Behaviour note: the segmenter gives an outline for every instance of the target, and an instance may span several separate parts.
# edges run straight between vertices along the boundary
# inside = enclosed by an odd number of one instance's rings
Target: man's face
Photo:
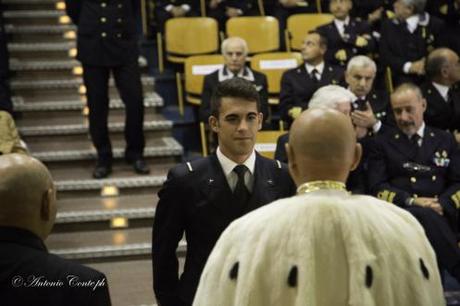
[[[348,85],[350,90],[358,97],[362,97],[368,95],[372,88],[375,77],[375,71],[370,67],[354,67],[347,71],[345,75],[345,79]]]
[[[245,64],[246,60],[246,55],[244,51],[244,47],[240,42],[236,41],[231,41],[226,45],[226,49],[223,52],[224,59],[224,63],[229,70],[234,73],[240,72],[243,68]]]
[[[447,55],[447,60],[448,62],[444,69],[448,70],[447,71],[447,79],[448,77],[450,83],[454,84],[460,81],[460,60],[458,55],[454,52],[449,52]]]
[[[219,147],[224,155],[234,161],[245,160],[253,151],[256,139],[257,131],[261,129],[262,123],[263,115],[257,111],[257,106],[256,102],[247,101],[241,98],[225,97],[222,100],[218,118],[211,116],[209,120],[210,125],[213,131],[217,133],[218,137]]]
[[[352,6],[352,1],[350,0],[331,0],[329,6],[331,12],[334,16],[334,17],[338,19],[343,20],[349,15],[349,11],[351,10]]]
[[[305,62],[309,62],[316,61],[321,59],[322,61],[324,54],[326,51],[324,47],[320,46],[320,38],[319,34],[314,33],[312,34],[308,34],[305,38],[302,45],[302,49],[301,50],[303,59]]]
[[[408,6],[404,4],[401,0],[396,0],[393,5],[396,17],[400,20],[405,20],[410,17],[414,14],[414,10],[412,6]]]
[[[423,115],[426,108],[426,102],[424,98],[419,97],[415,91],[409,89],[398,93],[391,96],[391,103],[397,125],[402,132],[406,135],[411,136],[415,134],[421,126],[423,122]]]

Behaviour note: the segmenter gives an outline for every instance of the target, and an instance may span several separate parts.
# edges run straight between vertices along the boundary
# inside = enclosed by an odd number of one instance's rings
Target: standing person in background
[[[3,110],[13,114],[13,107],[9,83],[9,55],[7,45],[7,36],[5,32],[3,18],[3,6],[0,2],[0,110]]]
[[[135,172],[141,174],[148,174],[150,170],[143,158],[143,152],[145,144],[143,129],[144,111],[142,87],[138,59],[139,54],[136,31],[136,23],[134,13],[140,1],[134,0],[66,0],[67,13],[78,27],[77,46],[77,59],[82,62],[84,71],[83,76],[89,110],[89,118],[90,134],[94,145],[97,151],[97,163],[93,173],[94,178],[99,179],[107,177],[112,172],[112,148],[108,132],[109,91],[108,85],[111,72],[126,110],[125,135],[126,143],[125,160],[132,165]]]

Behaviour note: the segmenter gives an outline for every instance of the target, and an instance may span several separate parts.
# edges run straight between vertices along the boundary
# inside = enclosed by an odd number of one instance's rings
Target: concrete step
[[[71,72],[75,67],[82,67],[79,61],[72,59],[67,59],[53,60],[47,59],[25,60],[21,60],[14,58],[10,58],[10,70],[18,72],[19,71],[29,72],[38,71],[40,72],[42,77],[45,78],[42,72],[45,71],[62,71],[62,70]]]
[[[48,119],[40,119],[34,118],[20,119],[16,121],[21,136],[26,139],[41,136],[49,137],[50,136],[88,135],[89,127],[87,117],[81,116],[77,116],[68,118],[64,118],[61,116],[49,116]],[[170,130],[173,125],[172,121],[164,119],[164,117],[153,112],[149,112],[145,115],[144,122],[144,131],[157,131]],[[124,123],[125,116],[122,114],[111,114],[109,118],[109,131],[112,133],[124,132],[125,121]]]
[[[76,37],[76,27],[72,24],[32,25],[24,24],[26,25],[16,24],[5,24],[5,30],[9,35],[9,48],[13,47],[11,52],[16,52],[15,48],[21,48],[20,52],[25,53],[21,46],[17,47],[14,44],[47,43],[65,43],[74,41]]]
[[[5,24],[5,29],[6,33],[11,34],[35,34],[33,35],[42,34],[63,34],[69,31],[76,31],[77,27],[73,24],[51,25],[35,25],[31,26],[27,25]]]
[[[76,41],[67,41],[63,38],[61,41],[37,42],[25,42],[9,43],[8,47],[10,54],[10,63],[15,60],[19,63],[11,63],[18,65],[22,64],[22,62],[31,60],[45,62],[52,61],[73,59],[76,54]]]
[[[40,10],[45,10],[62,9],[66,6],[63,6],[63,1],[51,0],[2,0],[3,4],[7,10],[18,10],[25,9],[29,10],[33,9]]]
[[[91,161],[96,160],[97,156],[96,151],[89,140],[79,142],[74,141],[63,144],[62,142],[50,143],[37,143],[29,146],[32,155],[43,162],[64,162],[89,160]],[[182,147],[173,137],[162,137],[158,139],[147,139],[148,144],[144,150],[144,157],[150,157],[175,156],[180,156],[184,153]],[[122,159],[124,156],[124,146],[122,146],[112,139],[113,151],[114,158]],[[65,149],[58,150],[64,147]]]
[[[72,96],[67,100],[57,100],[53,101],[37,99],[26,99],[21,96],[14,96],[13,101],[14,107],[16,111],[21,112],[25,115],[30,112],[33,118],[37,118],[37,113],[44,113],[49,114],[52,112],[58,112],[62,115],[63,112],[70,111],[74,115],[81,113],[86,104],[80,97],[79,95],[75,94],[76,98],[72,99]],[[163,100],[156,92],[144,92],[144,105],[146,108],[163,107]],[[124,109],[124,105],[120,98],[114,98],[116,97],[110,99],[109,105],[111,110],[120,109]]]
[[[83,224],[98,222],[106,223],[114,218],[119,217],[126,218],[130,222],[137,219],[145,219],[152,220],[155,213],[155,208],[158,198],[155,192],[150,194],[142,194],[124,195],[113,197],[103,197],[99,196],[93,197],[83,197],[58,199],[58,203],[59,211],[57,215],[55,229],[56,226],[72,224]]]
[[[72,78],[61,79],[21,80],[12,80],[10,84],[13,91],[33,89],[38,89],[42,90],[49,89],[55,90],[64,89],[78,89],[82,84],[83,86],[83,81],[81,77],[70,77]],[[145,86],[154,86],[154,78],[149,76],[142,76],[142,84]],[[115,83],[112,77],[109,83],[110,87],[114,87]]]
[[[3,12],[3,16],[6,23],[11,23],[17,25],[49,25],[68,24],[72,23],[70,19],[63,10],[58,10],[49,8],[51,9],[43,10],[24,9],[20,10],[8,10]]]
[[[76,47],[75,41],[66,41],[62,42],[52,42],[30,43],[8,43],[8,50],[12,53],[16,52],[39,51],[67,51],[72,48]]]

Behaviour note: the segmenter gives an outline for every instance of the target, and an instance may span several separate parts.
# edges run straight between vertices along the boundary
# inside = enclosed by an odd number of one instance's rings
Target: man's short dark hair
[[[254,85],[250,82],[244,79],[237,77],[231,79],[223,81],[217,85],[216,89],[213,94],[211,100],[211,115],[218,118],[221,106],[222,98],[228,97],[235,98],[239,98],[245,100],[249,102],[255,102],[257,106],[257,111],[260,112],[261,111],[260,104],[260,98],[259,94]]]
[[[319,37],[319,43],[320,47],[327,49],[328,45],[328,41],[326,37],[320,34],[321,33],[315,30],[312,30],[308,32],[309,36],[311,34],[317,34]]]
[[[430,80],[441,75],[442,68],[447,64],[448,64],[448,60],[446,56],[443,56],[443,54],[438,54],[435,56],[429,56],[425,64],[425,69],[426,77]]]

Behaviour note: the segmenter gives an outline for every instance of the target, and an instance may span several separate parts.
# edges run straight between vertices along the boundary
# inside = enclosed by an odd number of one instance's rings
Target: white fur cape
[[[276,201],[253,212],[233,222],[223,233],[212,252],[205,267],[194,302],[193,306],[291,306],[340,306],[344,305],[363,306],[445,306],[439,274],[434,253],[420,224],[407,212],[393,205],[368,196],[354,196],[342,191],[321,190]]]

